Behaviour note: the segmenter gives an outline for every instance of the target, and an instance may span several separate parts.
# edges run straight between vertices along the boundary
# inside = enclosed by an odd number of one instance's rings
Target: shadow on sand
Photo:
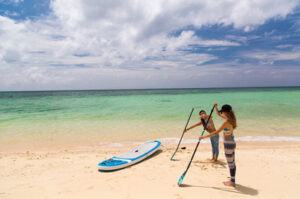
[[[238,184],[237,183],[235,188],[228,187],[228,188],[215,187],[201,186],[185,184],[181,184],[180,188],[181,187],[196,187],[203,188],[214,189],[222,191],[235,193],[249,195],[258,195],[258,190]]]

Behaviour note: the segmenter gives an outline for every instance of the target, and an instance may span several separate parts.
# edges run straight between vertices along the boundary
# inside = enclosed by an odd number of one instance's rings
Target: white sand
[[[175,157],[176,161],[170,161],[175,145],[163,146],[160,151],[150,158],[136,165],[119,171],[102,173],[97,170],[97,164],[103,160],[133,147],[126,145],[121,147],[117,146],[106,149],[102,147],[72,148],[65,150],[36,150],[30,152],[10,151],[0,150],[0,199],[6,199],[30,198],[34,199],[49,198],[99,198],[103,199],[126,198],[154,198],[175,199],[185,198],[190,199],[195,198],[212,199],[221,198],[254,198],[287,199],[300,198],[299,190],[300,184],[300,142],[238,142],[236,153],[237,167],[237,188],[225,187],[222,183],[229,175],[223,151],[223,147],[220,142],[220,162],[216,164],[209,163],[206,159],[211,157],[210,144],[200,144],[198,151],[190,168],[183,182],[184,187],[178,187],[177,182],[187,165],[193,151],[195,144],[184,145],[187,149],[179,152]]]

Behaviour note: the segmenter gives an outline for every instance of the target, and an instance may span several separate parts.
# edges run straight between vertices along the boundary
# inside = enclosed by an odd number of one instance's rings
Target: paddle
[[[188,119],[182,134],[176,149],[172,156],[170,160],[173,160],[173,158],[175,155],[179,147],[181,142],[186,129],[191,117],[194,110],[194,108],[192,108],[191,112]]]
[[[181,176],[178,181],[178,186],[181,186],[183,180],[190,166],[195,154],[200,143],[201,139],[199,139],[194,151],[190,161],[185,171]],[[208,121],[208,122],[204,124],[204,128],[201,134],[202,137],[206,129],[207,125],[207,124],[209,121],[214,110],[214,106],[211,111],[207,121]]]

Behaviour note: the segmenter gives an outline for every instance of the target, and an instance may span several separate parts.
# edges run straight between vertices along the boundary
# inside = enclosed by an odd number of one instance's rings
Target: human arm
[[[216,103],[214,103],[214,106],[216,110],[216,112],[218,116],[224,118],[222,119],[227,119],[225,117],[221,115],[219,111],[217,106],[219,105]]]
[[[200,136],[199,139],[204,139],[212,137],[218,134],[225,128],[226,122],[226,120],[216,131],[212,132],[208,135],[204,136]]]
[[[184,130],[186,131],[183,132],[186,132],[202,124],[201,120],[200,122],[194,125],[193,125],[190,127]]]

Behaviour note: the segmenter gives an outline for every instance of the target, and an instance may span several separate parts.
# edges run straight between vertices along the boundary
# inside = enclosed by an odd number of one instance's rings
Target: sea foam
[[[241,137],[235,137],[235,140],[238,141],[253,141],[257,142],[262,141],[260,142],[269,141],[291,141],[300,142],[300,137],[296,137],[270,136],[245,136]],[[162,142],[173,144],[174,142],[174,144],[179,142],[179,138],[170,138],[169,137],[160,139]],[[198,139],[182,139],[182,143],[188,144],[191,143],[197,143],[198,141]],[[209,143],[210,141],[209,139],[205,139],[200,142],[204,143]],[[220,141],[224,140],[221,137]]]

